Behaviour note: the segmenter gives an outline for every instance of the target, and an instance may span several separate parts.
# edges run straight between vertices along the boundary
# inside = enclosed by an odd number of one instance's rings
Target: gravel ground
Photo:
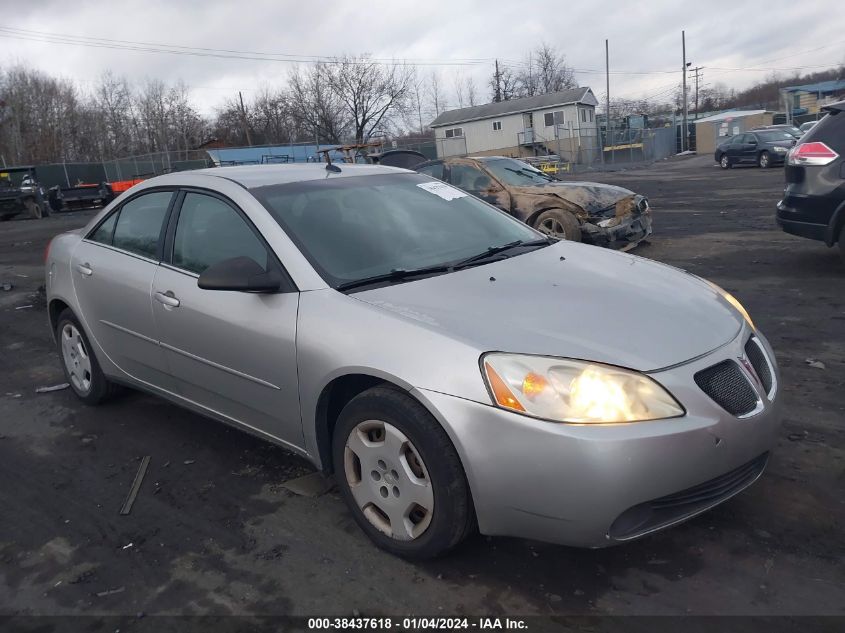
[[[148,396],[133,392],[97,409],[81,405],[68,390],[37,395],[36,387],[64,382],[50,338],[41,286],[43,251],[51,235],[85,224],[92,212],[65,214],[40,221],[15,220],[0,224],[0,279],[15,285],[0,298],[0,614],[495,614],[664,614],[845,615],[845,429],[845,265],[823,244],[785,235],[774,224],[774,210],[784,180],[780,169],[717,169],[706,156],[588,178],[625,186],[650,197],[655,213],[655,235],[633,253],[690,270],[725,287],[743,302],[775,348],[783,374],[784,425],[769,469],[756,485],[718,508],[674,529],[619,547],[592,552],[513,539],[474,537],[450,557],[422,564],[404,562],[376,550],[358,530],[335,492],[312,498],[293,494],[280,484],[312,470],[306,462],[281,449]],[[144,455],[152,460],[130,516],[119,516],[119,510]]]

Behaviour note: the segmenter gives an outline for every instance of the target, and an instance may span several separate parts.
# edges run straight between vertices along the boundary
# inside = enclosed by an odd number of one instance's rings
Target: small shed
[[[696,142],[696,153],[705,154],[715,152],[716,147],[730,137],[760,126],[772,124],[774,113],[766,110],[732,110],[695,120]]]

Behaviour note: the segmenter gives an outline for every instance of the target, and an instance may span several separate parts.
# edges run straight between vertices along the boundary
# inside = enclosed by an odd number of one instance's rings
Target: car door
[[[751,133],[744,134],[741,149],[741,158],[744,163],[752,163],[756,162],[756,157],[758,142],[757,136]]]
[[[87,332],[113,363],[132,378],[157,387],[169,390],[172,386],[164,355],[158,344],[150,299],[152,283],[158,266],[166,221],[174,195],[174,190],[143,191],[132,197],[111,213],[75,248],[71,258],[71,276],[79,307],[80,317]]]
[[[450,164],[448,177],[451,184],[480,198],[510,214],[511,208],[510,196],[501,184],[477,166],[467,163],[457,162]]]
[[[266,269],[284,269],[245,214],[226,198],[204,190],[185,190],[180,195],[170,222],[165,248],[165,260],[158,269],[153,282],[153,309],[159,337],[180,395],[191,401],[226,417],[298,447],[303,445],[299,408],[295,339],[299,295],[290,281],[285,292],[266,294],[202,289],[198,287],[198,276],[211,265],[235,257],[250,257]]]

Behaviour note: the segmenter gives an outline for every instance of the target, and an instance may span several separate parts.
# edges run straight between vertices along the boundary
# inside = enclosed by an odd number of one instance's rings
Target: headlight
[[[716,284],[706,279],[700,278],[701,279],[710,286],[718,293],[731,305],[738,311],[752,330],[757,330],[749,314],[742,304],[731,294]]]
[[[607,365],[575,360],[526,355],[499,353],[488,353],[482,359],[482,369],[487,384],[496,404],[503,408],[547,420],[579,424],[631,422],[669,418],[684,415],[684,410],[664,388],[644,374]]]

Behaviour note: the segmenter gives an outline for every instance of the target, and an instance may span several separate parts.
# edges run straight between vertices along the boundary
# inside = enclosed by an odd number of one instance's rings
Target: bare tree
[[[466,95],[468,106],[473,106],[477,105],[477,92],[474,80],[471,76],[466,79],[465,86]]]
[[[534,61],[539,89],[544,93],[550,93],[577,87],[574,70],[566,64],[565,56],[557,51],[555,47],[543,42],[534,52]]]
[[[298,125],[307,132],[308,137],[331,143],[341,143],[349,128],[349,121],[341,99],[329,86],[325,64],[319,64],[304,70],[295,67],[289,77],[289,87],[293,113]]]
[[[429,74],[428,89],[428,93],[431,105],[431,109],[434,111],[435,117],[448,108],[444,95],[439,72],[435,70]]]

